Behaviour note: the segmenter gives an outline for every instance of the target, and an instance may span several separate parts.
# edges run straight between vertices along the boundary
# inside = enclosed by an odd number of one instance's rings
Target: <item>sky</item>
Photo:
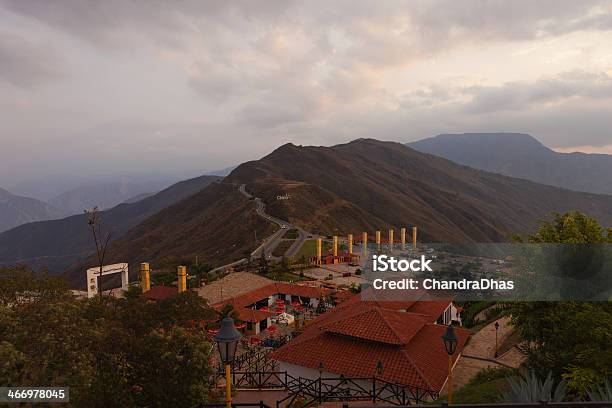
[[[612,153],[612,1],[537,0],[487,1],[430,0],[426,1],[345,1],[61,0],[0,0],[0,186],[49,175],[96,175],[118,173],[182,174],[218,169],[263,156],[282,144],[331,145],[363,137],[409,142],[442,133],[506,131],[528,133],[555,150]]]

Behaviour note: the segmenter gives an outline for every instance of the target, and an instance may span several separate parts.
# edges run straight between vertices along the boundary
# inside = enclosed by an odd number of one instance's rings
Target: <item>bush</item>
[[[463,387],[457,390],[453,396],[453,403],[475,404],[486,403],[490,403],[497,400],[501,391],[505,390],[507,386],[506,377],[518,374],[516,370],[504,367],[484,369],[480,371]]]

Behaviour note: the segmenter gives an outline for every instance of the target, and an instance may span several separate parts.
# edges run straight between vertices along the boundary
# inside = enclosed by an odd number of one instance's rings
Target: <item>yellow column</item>
[[[140,284],[141,290],[143,293],[148,291],[149,289],[150,291],[150,267],[149,263],[141,263],[140,268]]]
[[[367,232],[363,232],[362,237],[362,250],[364,257],[367,251],[368,237],[368,236]]]
[[[375,234],[376,240],[377,250],[380,251],[381,243],[381,231],[379,230],[377,230]]]
[[[394,238],[394,231],[393,229],[389,229],[389,250],[391,251],[393,250]]]
[[[226,364],[225,366],[226,378],[226,408],[232,408],[232,404],[231,385],[232,385],[231,378],[231,368],[230,364]]]
[[[337,236],[333,236],[333,248],[334,264],[338,263],[338,260],[336,259],[338,255],[338,238]]]
[[[448,368],[448,404],[452,404],[453,389],[452,384],[452,355],[449,355]]]
[[[316,252],[317,259],[317,265],[321,265],[322,263],[322,238],[318,238],[317,241],[317,249],[316,247],[317,253]]]
[[[401,243],[402,249],[405,249],[406,241],[406,228],[402,227],[400,231]]]
[[[186,266],[179,266],[178,269],[178,291],[179,293],[183,292],[187,290],[186,285],[186,277],[187,273],[186,270],[187,270]]]
[[[349,255],[352,255],[353,253],[353,234],[348,234],[348,251]]]
[[[412,229],[413,235],[412,239],[413,241],[413,250],[416,250],[417,246],[417,227],[415,226],[414,225]]]

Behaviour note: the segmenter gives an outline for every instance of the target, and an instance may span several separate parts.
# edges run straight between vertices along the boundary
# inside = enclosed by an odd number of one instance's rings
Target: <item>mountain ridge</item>
[[[58,273],[68,268],[84,256],[94,251],[89,230],[84,213],[56,220],[37,222],[22,225],[0,234],[0,265],[11,265],[24,263],[34,268],[49,267],[51,273]],[[218,181],[221,177],[211,176],[202,176],[178,182],[156,194],[131,204],[121,204],[100,213],[103,225],[106,231],[113,231],[113,239],[117,239],[134,226],[168,206],[184,199],[196,193],[211,183]]]
[[[32,222],[50,220],[66,216],[66,213],[59,209],[48,203],[34,198],[16,195],[5,189],[0,188],[0,233],[4,232],[20,225]]]
[[[491,172],[573,190],[601,194],[612,194],[612,180],[605,175],[612,174],[612,155],[579,153],[561,153],[548,148],[530,135],[518,133],[466,133],[462,134],[444,134],[410,143],[406,145],[423,153],[436,155],[467,166]]]

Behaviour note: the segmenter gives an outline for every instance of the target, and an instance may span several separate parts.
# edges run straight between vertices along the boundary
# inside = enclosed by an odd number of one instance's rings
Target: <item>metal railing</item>
[[[451,404],[443,403],[439,404],[413,405],[406,406],[406,408],[445,408],[449,407],[456,408],[529,408],[541,408],[545,407],[550,408],[612,408],[612,401],[604,402],[549,402],[544,401],[537,403],[499,403],[477,404]],[[387,406],[381,405],[365,406],[359,403],[358,408],[398,408],[398,406]],[[341,408],[350,408],[350,404],[344,403]]]
[[[262,400],[257,403],[233,403],[230,405],[234,408],[272,408],[266,404]],[[201,403],[192,407],[193,408],[226,408],[226,403],[213,403],[215,404],[207,403]]]

